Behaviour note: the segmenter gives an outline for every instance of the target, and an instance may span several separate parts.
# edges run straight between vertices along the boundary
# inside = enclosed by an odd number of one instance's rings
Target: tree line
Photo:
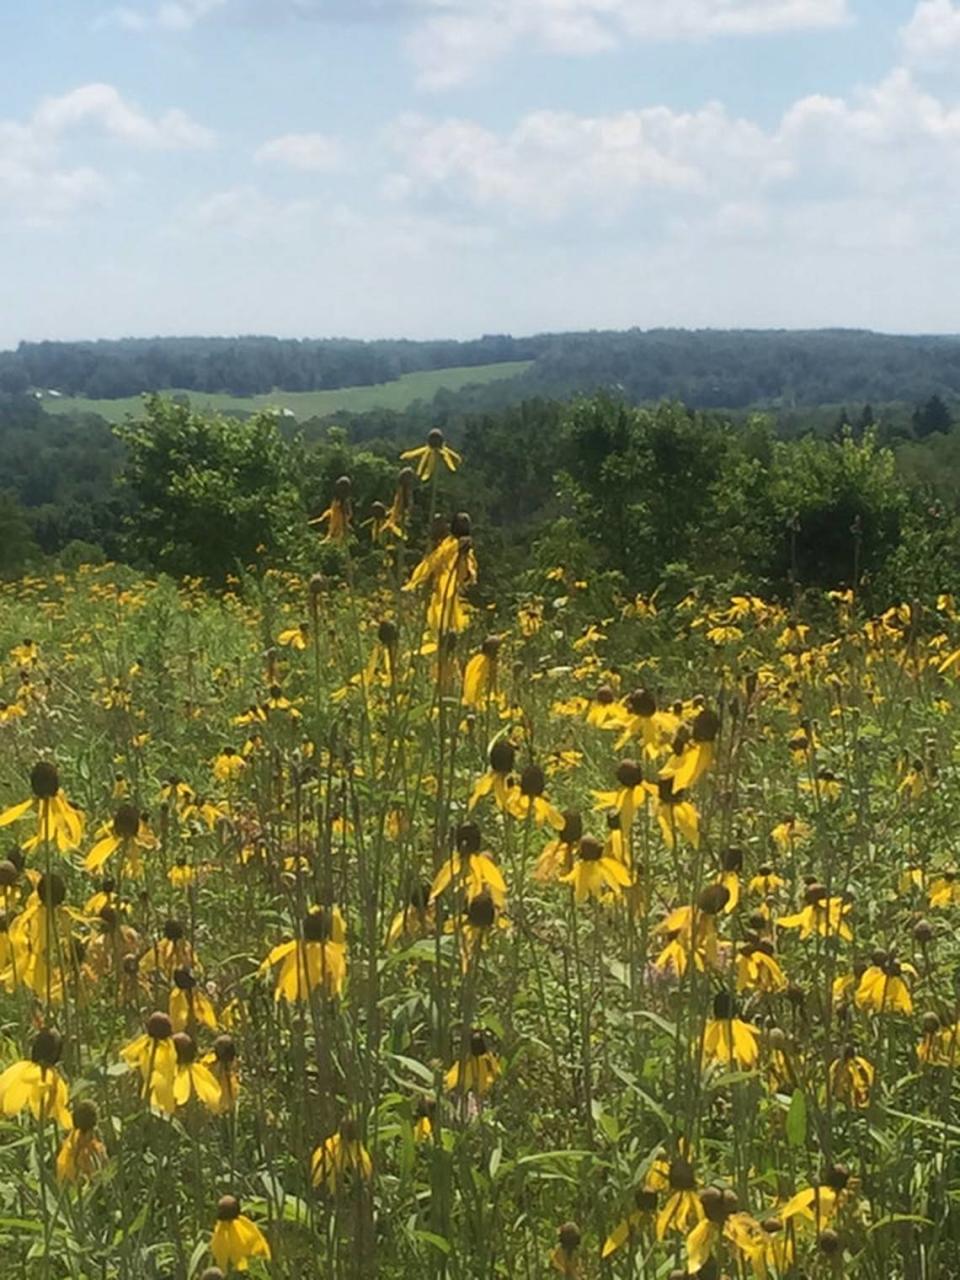
[[[936,394],[949,404],[960,399],[960,337],[892,336],[852,330],[793,331],[635,330],[545,334],[522,338],[494,334],[472,341],[379,341],[280,339],[271,337],[126,339],[117,341],[21,343],[15,351],[0,352],[0,392],[19,393],[40,389],[93,398],[115,398],[167,389],[250,396],[275,390],[302,391],[387,382],[409,372],[512,361],[531,361],[530,367],[515,377],[468,389],[457,397],[459,407],[485,411],[532,398],[561,398],[604,391],[636,404],[678,399],[695,408],[743,409],[764,406],[785,413],[826,405],[919,403]]]

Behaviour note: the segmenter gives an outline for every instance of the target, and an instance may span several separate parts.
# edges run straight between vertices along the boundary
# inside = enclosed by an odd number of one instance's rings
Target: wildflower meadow
[[[309,574],[241,567],[222,590],[106,564],[0,586],[0,1275],[21,1280],[218,1280],[237,1271],[272,1280],[634,1278],[935,1280],[960,1274],[960,963],[957,841],[960,611],[950,596],[905,600],[877,615],[854,588],[763,597],[676,588],[632,598],[607,591],[562,561],[489,595],[469,513],[452,508],[447,485],[471,469],[437,431],[401,456],[394,500],[355,510],[350,476],[335,480],[312,535],[341,568]]]

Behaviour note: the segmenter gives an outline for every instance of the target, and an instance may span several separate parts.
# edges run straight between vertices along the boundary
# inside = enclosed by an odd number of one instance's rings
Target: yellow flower
[[[37,833],[23,844],[24,850],[29,851],[48,841],[55,841],[60,853],[67,853],[79,846],[83,830],[83,816],[70,804],[60,786],[58,770],[52,763],[41,761],[33,767],[30,778],[33,795],[24,801],[9,807],[0,814],[0,827],[16,822],[33,810],[37,816]]]
[[[58,1181],[74,1183],[90,1178],[106,1163],[106,1151],[103,1143],[95,1132],[98,1119],[97,1107],[89,1101],[81,1101],[74,1106],[72,1112],[73,1127],[63,1140],[56,1159],[56,1176]]]
[[[715,746],[720,727],[720,720],[715,712],[702,708],[693,721],[690,740],[680,755],[675,755],[662,771],[661,776],[672,778],[674,794],[679,794],[696,784],[712,765],[715,754]]]
[[[577,902],[582,903],[593,897],[600,899],[610,894],[615,897],[620,895],[632,882],[630,874],[624,865],[617,859],[604,855],[603,845],[593,837],[584,835],[579,842],[576,860],[571,871],[565,875],[558,877],[560,883],[571,884]]]
[[[146,1019],[146,1032],[120,1049],[120,1056],[127,1066],[140,1072],[142,1085],[141,1096],[152,1104],[171,1114],[175,1111],[174,1080],[177,1069],[177,1054],[173,1042],[173,1030],[169,1015],[157,1010]]]
[[[212,1030],[216,1030],[218,1025],[215,1011],[211,1002],[204,992],[198,987],[197,980],[188,966],[174,969],[172,986],[169,1002],[169,1015],[175,1032],[192,1031],[200,1024]]]
[[[546,781],[544,772],[538,765],[532,764],[525,767],[520,775],[519,786],[512,788],[508,793],[507,811],[520,821],[530,819],[539,827],[547,824],[559,831],[564,827],[563,815],[544,795]]]
[[[176,1064],[173,1082],[173,1098],[177,1106],[184,1106],[194,1097],[209,1109],[217,1113],[221,1110],[221,1093],[219,1083],[210,1068],[201,1061],[197,1061],[197,1046],[192,1036],[185,1032],[177,1032],[172,1038],[176,1059]]]
[[[761,1226],[747,1213],[738,1211],[738,1197],[731,1191],[712,1186],[704,1189],[700,1198],[705,1215],[689,1234],[686,1244],[688,1275],[698,1274],[711,1257],[721,1240],[726,1240],[754,1269],[755,1274],[764,1275],[763,1259],[767,1248],[766,1236]]]
[[[572,1222],[566,1222],[558,1229],[558,1245],[549,1253],[549,1260],[553,1269],[568,1280],[579,1280],[581,1273],[576,1254],[581,1242],[581,1233],[578,1226]]]
[[[656,1235],[658,1240],[663,1240],[669,1230],[684,1234],[705,1217],[699,1196],[696,1191],[696,1182],[693,1167],[684,1155],[670,1162],[668,1177],[668,1196],[656,1218]]]
[[[647,790],[644,785],[642,768],[635,760],[623,760],[617,767],[616,776],[619,786],[617,790],[603,791],[593,791],[596,809],[615,809],[619,816],[621,830],[626,834],[630,833],[637,809],[646,804]]]
[[[415,1112],[413,1131],[414,1141],[418,1143],[426,1141],[432,1137],[434,1130],[434,1119],[436,1112],[436,1099],[426,1096],[419,1096]]]
[[[903,974],[908,973],[915,976],[916,971],[911,964],[902,963],[891,957],[886,957],[881,962],[870,965],[863,973],[855,993],[854,1000],[858,1008],[874,1013],[901,1013],[908,1016],[913,1012],[912,998]]]
[[[699,846],[699,813],[682,791],[675,791],[673,778],[669,776],[661,776],[656,783],[643,784],[654,798],[654,808],[664,841],[670,849],[674,848],[677,833],[683,836],[696,850]]]
[[[301,652],[306,649],[309,639],[309,623],[301,622],[297,626],[286,629],[280,632],[277,638],[277,643],[283,647],[288,647]]]
[[[474,787],[468,803],[468,809],[472,809],[485,796],[492,794],[497,805],[502,811],[509,811],[510,803],[510,793],[515,785],[510,780],[510,775],[514,767],[516,748],[507,738],[499,738],[491,745],[488,756],[489,766],[488,771],[479,778]]]
[[[321,986],[328,997],[340,996],[347,972],[346,927],[338,906],[312,908],[302,922],[302,940],[294,939],[274,947],[260,966],[260,973],[279,964],[275,987],[275,1000],[304,1001],[316,987]]]
[[[758,870],[757,874],[748,881],[748,891],[752,894],[766,898],[775,895],[777,891],[785,885],[785,880],[774,871],[773,867],[768,864],[764,864]]]
[[[852,907],[851,903],[838,896],[828,897],[826,888],[818,883],[810,883],[806,891],[805,906],[797,914],[781,917],[778,921],[779,927],[799,929],[801,939],[805,939],[815,932],[824,937],[835,936],[847,941],[852,940],[853,934],[847,919]]]
[[[329,507],[318,516],[308,521],[310,525],[327,524],[327,531],[323,541],[328,542],[345,543],[350,536],[351,530],[352,509],[350,497],[352,485],[349,476],[340,476],[334,485],[334,496]]]
[[[84,868],[91,873],[97,872],[119,849],[125,854],[121,870],[138,879],[143,873],[143,866],[139,854],[140,850],[156,848],[157,842],[145,819],[133,805],[123,804],[118,807],[111,824],[102,829],[102,834],[84,859]]]
[[[940,909],[960,905],[960,877],[954,869],[948,869],[933,877],[927,888],[929,904],[933,908]],[[922,872],[920,872],[920,883],[918,887],[922,887]]]
[[[806,822],[795,816],[790,816],[774,826],[771,832],[771,837],[781,850],[788,850],[796,844],[806,841],[811,836],[811,828]]]
[[[828,1072],[828,1085],[830,1094],[850,1107],[857,1109],[865,1109],[869,1104],[871,1091],[875,1078],[875,1068],[867,1059],[857,1054],[853,1046],[847,1046],[841,1055],[831,1063]]]
[[[532,874],[535,880],[542,883],[560,879],[571,871],[575,852],[583,833],[582,820],[579,813],[567,810],[563,815],[564,825],[557,837],[544,846],[534,866]]]
[[[786,990],[788,986],[787,979],[773,953],[772,944],[765,940],[757,940],[742,947],[738,953],[736,964],[736,983],[738,992],[757,991],[769,994],[775,994]]]
[[[493,702],[502,701],[502,696],[497,691],[498,661],[502,638],[498,636],[489,636],[483,643],[481,652],[471,657],[464,670],[462,698],[463,705],[468,708],[481,709]]]
[[[429,883],[415,883],[410,891],[407,905],[395,914],[388,931],[385,944],[388,949],[399,944],[408,946],[420,938],[428,935],[434,931],[436,924],[436,911],[431,902],[431,888]]]
[[[215,777],[219,782],[228,783],[234,780],[243,773],[246,767],[246,762],[241,754],[233,748],[228,746],[223,748],[213,761],[213,772]]]
[[[442,461],[449,471],[454,472],[462,461],[461,456],[446,444],[443,433],[435,428],[428,433],[426,445],[405,451],[400,456],[402,461],[416,462],[417,475],[424,481],[429,480],[433,477],[437,467],[438,461]]]
[[[713,1016],[706,1020],[702,1045],[703,1056],[708,1061],[746,1071],[753,1070],[757,1065],[759,1054],[758,1036],[755,1028],[738,1017],[734,1001],[726,991],[720,991],[715,995],[713,1003]]]
[[[498,1060],[488,1048],[483,1033],[475,1029],[471,1034],[468,1049],[462,1059],[454,1063],[445,1074],[444,1085],[448,1091],[465,1093],[472,1092],[481,1097],[486,1095],[501,1073],[501,1066]]]
[[[219,1098],[216,1110],[221,1114],[227,1114],[236,1108],[239,1092],[239,1081],[236,1069],[236,1048],[232,1036],[222,1034],[215,1039],[212,1051],[206,1054],[201,1060],[203,1066],[209,1069],[214,1078],[219,1090]]]
[[[313,1153],[311,1159],[311,1180],[315,1187],[322,1187],[331,1194],[335,1194],[347,1176],[354,1173],[367,1182],[371,1179],[373,1170],[371,1157],[361,1141],[356,1121],[346,1119],[341,1125],[338,1131],[327,1138]]]
[[[474,823],[464,823],[457,828],[456,837],[457,849],[438,871],[430,889],[429,900],[432,904],[452,883],[460,894],[470,899],[487,891],[497,907],[502,909],[506,901],[507,888],[502,874],[489,852],[482,851],[480,830]]]
[[[29,1058],[15,1062],[0,1074],[0,1113],[11,1118],[28,1108],[38,1121],[53,1120],[64,1128],[71,1128],[71,1119],[68,1105],[68,1088],[55,1067],[62,1053],[62,1037],[54,1030],[46,1027],[34,1036]]]
[[[268,1242],[258,1227],[240,1211],[240,1203],[234,1196],[221,1196],[217,1209],[217,1222],[212,1235],[210,1248],[217,1266],[224,1270],[234,1267],[239,1271],[248,1270],[248,1260],[252,1258],[271,1259],[271,1253]]]

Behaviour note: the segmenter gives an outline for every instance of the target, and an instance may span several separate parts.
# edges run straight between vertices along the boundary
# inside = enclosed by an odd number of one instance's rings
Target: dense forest
[[[118,341],[21,343],[15,351],[0,352],[0,391],[14,394],[39,389],[92,398],[115,398],[168,389],[239,395],[338,388],[387,382],[409,372],[512,361],[533,361],[527,371],[510,380],[475,389],[474,404],[487,409],[533,397],[564,398],[606,389],[638,404],[674,398],[696,408],[742,409],[751,407],[808,408],[821,405],[915,403],[936,394],[949,401],[960,396],[960,337],[888,336],[862,331],[702,331],[633,329],[625,332],[584,332],[517,338],[497,334],[466,342],[288,340],[266,337],[127,339]]]

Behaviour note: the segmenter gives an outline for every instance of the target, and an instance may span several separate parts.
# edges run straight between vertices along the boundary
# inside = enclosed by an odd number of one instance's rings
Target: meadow
[[[299,421],[328,416],[338,412],[362,413],[377,409],[405,410],[420,400],[429,401],[440,389],[455,392],[467,386],[482,385],[514,377],[526,371],[533,361],[510,361],[483,365],[457,367],[404,374],[389,383],[300,392],[277,390],[270,393],[248,396],[169,390],[166,395],[187,397],[195,409],[202,412],[241,413],[250,414],[267,409],[287,410]],[[91,412],[114,424],[142,415],[143,397],[133,396],[111,399],[44,395],[42,404],[47,412],[64,414]]]
[[[342,551],[338,577],[247,568],[219,591],[110,564],[25,579],[0,587],[0,887],[5,898],[0,950],[0,1252],[4,1275],[32,1280],[217,1280],[233,1271],[286,1280],[427,1276],[442,1280],[505,1277],[935,1280],[960,1270],[958,878],[956,854],[960,615],[951,596],[909,600],[871,616],[853,589],[795,594],[789,601],[677,591],[619,599],[560,562],[485,601],[469,514],[447,509],[448,467],[471,471],[434,433],[399,477],[393,505],[354,511],[349,477],[335,482],[315,536]],[[428,518],[428,546],[407,539],[414,509]]]

